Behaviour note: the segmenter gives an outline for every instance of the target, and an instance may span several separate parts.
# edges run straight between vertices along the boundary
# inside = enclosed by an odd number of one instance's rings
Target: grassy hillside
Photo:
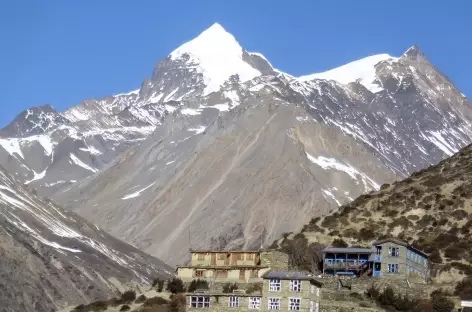
[[[467,146],[458,153],[436,165],[415,173],[403,181],[382,185],[381,189],[359,197],[350,203],[343,206],[337,211],[327,216],[313,219],[297,234],[286,234],[272,246],[287,250],[296,247],[311,245],[314,249],[318,245],[331,245],[335,239],[337,244],[342,240],[349,245],[369,245],[372,241],[388,237],[396,237],[407,242],[429,254],[433,264],[433,273],[437,277],[445,272],[454,273],[453,279],[461,275],[472,275],[472,146]]]

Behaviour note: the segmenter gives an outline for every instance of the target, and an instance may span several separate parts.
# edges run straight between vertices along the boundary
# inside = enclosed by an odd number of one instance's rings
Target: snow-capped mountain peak
[[[427,61],[427,58],[417,45],[414,45],[408,49],[403,55],[402,57],[405,58],[407,58],[411,60],[426,61]]]
[[[225,30],[221,25],[215,23],[194,39],[184,44],[175,50],[170,54],[170,58],[174,60],[184,58],[186,54],[190,57],[190,61],[197,66],[197,72],[203,75],[205,86],[204,95],[219,90],[220,86],[232,75],[238,75],[241,82],[247,81],[257,76],[261,75],[261,73],[243,60],[243,49],[232,35]]]
[[[333,80],[343,84],[347,84],[351,82],[358,82],[365,86],[369,90],[374,93],[379,92],[381,88],[378,83],[376,73],[375,66],[382,61],[393,61],[397,59],[387,54],[377,54],[379,55],[374,55],[358,60],[349,63],[322,73],[317,73],[299,77],[299,81],[307,81],[317,79]]]

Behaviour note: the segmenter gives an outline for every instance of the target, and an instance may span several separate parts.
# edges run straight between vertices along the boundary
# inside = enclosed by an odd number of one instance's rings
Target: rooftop
[[[234,264],[236,265],[179,265],[175,267],[180,268],[184,268],[205,269],[217,269],[221,270],[228,269],[239,269],[244,268],[255,269],[259,269],[268,268],[268,266],[260,265],[239,265]]]
[[[303,272],[287,271],[269,271],[262,276],[263,279],[271,279],[292,280],[308,280],[313,281],[320,285],[321,287],[322,283],[314,279],[314,276],[311,274]]]
[[[350,248],[332,247],[328,247],[323,250],[324,253],[368,253],[374,253],[375,251],[375,249],[367,248]]]
[[[190,252],[193,253],[259,253],[263,250],[209,250],[201,249],[203,250],[190,249]]]

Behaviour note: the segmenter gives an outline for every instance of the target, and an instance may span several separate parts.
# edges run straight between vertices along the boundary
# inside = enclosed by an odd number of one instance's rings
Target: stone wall
[[[289,258],[288,254],[279,251],[273,250],[269,250],[261,252],[261,265],[263,266],[267,266],[273,271],[287,271],[290,269],[289,266]]]
[[[429,297],[429,294],[435,289],[440,288],[440,286],[429,284],[409,282],[402,276],[381,276],[383,277],[375,278],[366,277],[352,278],[346,277],[340,279],[343,281],[343,285],[351,285],[351,290],[344,288],[341,290],[353,293],[363,294],[373,285],[379,289],[383,289],[387,287],[391,287],[397,293],[404,295],[408,295],[419,298],[424,298]],[[316,278],[323,283],[323,299],[328,299],[330,292],[337,291],[338,287],[338,277],[330,276],[324,276]]]

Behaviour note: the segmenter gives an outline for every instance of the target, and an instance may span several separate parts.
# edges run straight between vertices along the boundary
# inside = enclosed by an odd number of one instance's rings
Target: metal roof
[[[367,248],[350,248],[332,247],[328,247],[323,250],[324,253],[374,253],[375,251],[375,249]]]
[[[290,271],[269,271],[262,276],[263,279],[271,279],[292,280],[309,280],[314,282],[320,286],[322,285],[322,282],[318,281],[314,279],[313,275],[309,274],[309,273]]]

